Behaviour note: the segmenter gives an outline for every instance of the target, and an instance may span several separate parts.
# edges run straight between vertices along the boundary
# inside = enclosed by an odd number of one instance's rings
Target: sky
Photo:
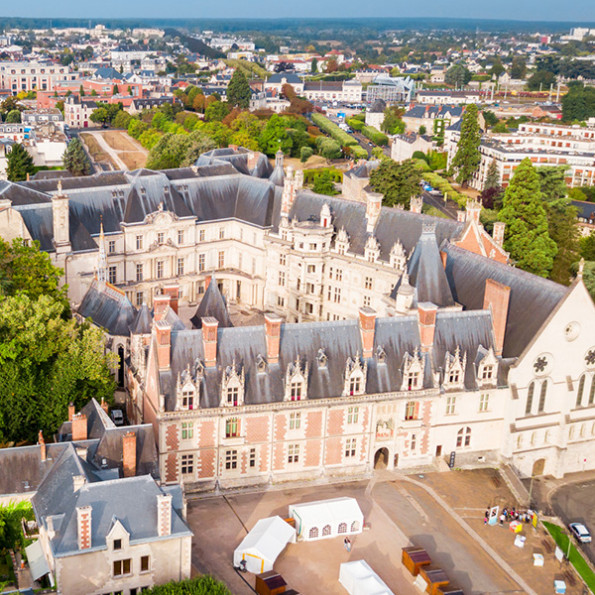
[[[424,0],[418,3],[407,0],[374,0],[370,3],[359,0],[303,0],[296,2],[269,0],[105,0],[98,2],[87,0],[28,0],[22,3],[2,0],[0,4],[0,16],[38,17],[47,18],[67,17],[80,18],[125,18],[129,17],[164,18],[246,18],[321,17],[346,18],[369,17],[439,17],[542,21],[595,22],[595,0],[486,0]]]

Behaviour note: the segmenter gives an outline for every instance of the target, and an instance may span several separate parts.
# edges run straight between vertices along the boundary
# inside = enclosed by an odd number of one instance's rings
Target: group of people
[[[504,507],[499,517],[499,522],[500,526],[504,526],[504,522],[510,522],[515,521],[527,523],[531,522],[533,515],[532,511],[517,511],[515,507],[510,508]],[[488,524],[490,517],[490,509],[488,508],[485,513],[484,518],[484,525]]]

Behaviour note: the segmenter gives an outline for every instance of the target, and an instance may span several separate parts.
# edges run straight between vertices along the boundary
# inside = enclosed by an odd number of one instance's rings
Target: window
[[[317,244],[315,243],[311,243],[309,244],[309,248],[312,252],[313,251],[317,250]]]
[[[164,274],[164,262],[162,261],[157,261],[156,266],[156,275],[158,279],[159,279],[163,278]]]
[[[371,299],[370,296],[364,296],[363,299],[363,306],[368,307],[370,307],[371,303]]]
[[[416,434],[411,434],[410,443],[410,449],[411,451],[415,451],[416,447]]]
[[[280,307],[284,307],[285,305],[285,298],[280,296],[278,296],[277,299],[277,305]]]
[[[223,268],[225,265],[225,252],[223,251],[219,251],[218,254],[218,266],[219,268]]]
[[[331,535],[331,526],[329,525],[325,525],[322,530],[322,536],[327,536]]]
[[[114,284],[116,284],[117,280],[117,267],[115,266],[109,266],[108,271],[108,279],[109,283]]]
[[[462,428],[458,431],[457,436],[456,446],[459,447],[465,446],[466,447],[470,446],[471,432],[470,426],[465,428]]]
[[[541,413],[544,411],[547,392],[547,387],[548,383],[547,380],[544,380],[541,386],[540,397],[538,405],[538,412]]]
[[[184,259],[182,258],[178,258],[177,261],[177,275],[179,276],[183,276],[184,274]]]
[[[316,272],[316,268],[315,265],[307,265],[307,273],[314,273]]]
[[[187,391],[183,391],[182,396],[182,407],[185,409],[193,409],[193,407],[194,391],[188,390]]]
[[[310,294],[314,294],[315,292],[315,287],[313,283],[306,283],[306,293]]]
[[[347,532],[347,524],[343,522],[339,524],[338,528],[338,532],[339,534],[343,534]]]
[[[226,438],[239,437],[239,418],[228,418],[226,422],[225,432]]]
[[[125,559],[123,560],[118,560],[113,562],[113,574],[116,578],[116,576],[121,576],[126,575],[131,573],[131,559]]]
[[[251,468],[255,468],[256,466],[256,450],[255,448],[251,448],[249,452],[249,467]]]
[[[355,532],[359,531],[360,527],[359,525],[359,521],[353,521],[351,525],[351,532]]]
[[[346,440],[345,451],[345,457],[348,458],[355,457],[356,453],[356,442],[357,444],[356,438],[351,438]]]
[[[373,281],[372,277],[365,277],[365,281],[364,283],[365,289],[370,290],[373,288]]]
[[[301,413],[299,412],[292,412],[291,414],[290,412],[289,423],[289,429],[291,430],[295,430],[300,429],[301,425]]]
[[[281,254],[279,260],[279,264],[282,266],[286,266],[286,264],[287,258],[285,254]]]
[[[455,384],[459,382],[460,375],[460,371],[455,369],[456,370],[450,370],[448,377],[448,382],[451,384]]]
[[[220,229],[219,227],[219,239],[221,240],[225,238],[225,230],[222,226]]]
[[[350,424],[354,424],[358,422],[359,408],[357,407],[350,407],[348,408],[347,417],[347,423]]]
[[[144,294],[142,291],[138,291],[137,290],[135,299],[136,303],[136,306],[142,306],[142,305],[144,301]]]
[[[299,461],[299,444],[292,444],[288,445],[288,457],[287,461],[291,464],[300,462]]]
[[[586,378],[586,374],[583,374],[580,379],[579,382],[577,393],[576,402],[576,408],[581,407],[582,403],[582,400]]]
[[[178,245],[180,245],[184,244],[184,231],[182,230],[178,230],[178,235],[177,233],[178,241]]]
[[[342,269],[336,269],[336,273],[335,277],[337,281],[342,281]]]
[[[137,264],[136,265],[136,280],[137,282],[141,282],[143,279],[143,264],[141,263]]]
[[[193,423],[191,422],[183,422],[182,425],[181,435],[183,440],[192,439],[193,437]]]
[[[302,392],[302,382],[300,381],[293,381],[292,383],[291,381],[290,392],[290,399],[293,401],[297,401],[301,400]]]
[[[115,539],[113,542],[113,550],[121,550],[122,548],[122,540],[120,539]]]
[[[114,240],[110,240],[108,243],[108,253],[110,254],[114,254],[116,250],[116,243]]]
[[[199,272],[201,272],[205,270],[205,254],[199,254],[198,259],[198,268]]]
[[[140,567],[140,571],[143,572],[148,572],[150,567],[150,557],[147,555],[143,556],[141,556]]]
[[[227,404],[233,406],[238,406],[239,398],[239,387],[235,386],[236,387],[228,387],[227,392]]]
[[[588,404],[592,406],[595,400],[595,374],[592,378],[591,384],[591,388],[590,390]]]
[[[493,377],[494,370],[494,366],[490,364],[487,364],[482,367],[481,379],[484,380],[491,380]]]
[[[141,235],[137,235],[136,238],[136,249],[138,250],[142,250],[143,248],[143,236]]]
[[[412,401],[411,402],[407,402],[406,405],[405,420],[411,420],[416,419],[416,403]]]
[[[353,376],[350,378],[349,385],[349,394],[351,395],[355,395],[360,393],[361,385],[361,378],[358,374],[357,376]]]
[[[333,301],[336,303],[340,303],[341,299],[341,289],[337,287],[335,287],[334,290],[334,297]]]
[[[238,459],[238,455],[237,450],[227,450],[225,457],[225,470],[233,470],[237,469]]]
[[[199,241],[201,242],[205,241],[206,233],[204,229],[200,229],[202,230],[199,230]]]
[[[165,243],[165,236],[164,232],[159,232],[157,235],[157,241],[160,245]]]
[[[318,538],[318,536],[319,532],[317,527],[312,527],[309,531],[309,538],[312,539]]]
[[[531,382],[528,388],[527,400],[526,404],[525,413],[526,415],[530,415],[532,411],[532,405],[535,386],[535,382]]]
[[[181,471],[182,475],[188,475],[193,473],[194,469],[194,454],[185,454],[181,456]]]
[[[480,396],[479,409],[480,412],[484,412],[488,411],[489,399],[489,394],[481,394]]]
[[[279,286],[285,286],[285,272],[281,271],[279,273],[279,278],[278,282]]]

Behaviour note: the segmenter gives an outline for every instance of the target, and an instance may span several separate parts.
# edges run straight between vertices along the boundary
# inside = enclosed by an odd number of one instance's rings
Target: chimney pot
[[[418,304],[418,312],[419,328],[422,352],[429,352],[434,344],[434,339],[437,311],[438,309],[436,305],[430,302],[423,302]]]
[[[87,440],[87,415],[80,413],[74,415],[71,423],[72,425],[72,441]]]
[[[68,408],[68,421],[72,421],[75,413],[75,407],[73,403],[74,402],[70,402]]]
[[[212,367],[216,366],[217,356],[218,320],[213,317],[204,317],[201,319],[202,323],[202,327],[203,348],[206,367]]]
[[[174,312],[178,315],[179,293],[179,285],[175,284],[176,285],[170,285],[163,287],[163,294],[170,297],[169,305]]]
[[[168,369],[170,366],[171,344],[171,326],[163,320],[157,320],[154,326],[156,334],[157,344],[157,352],[159,369]]]
[[[280,336],[282,320],[281,317],[271,313],[265,313],[265,329],[267,349],[267,359],[269,364],[275,364],[279,362],[280,342]]]

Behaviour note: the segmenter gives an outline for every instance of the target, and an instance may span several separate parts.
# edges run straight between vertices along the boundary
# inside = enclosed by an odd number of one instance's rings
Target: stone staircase
[[[503,464],[499,469],[499,474],[510,490],[517,501],[520,507],[528,507],[530,504],[530,496],[526,488],[513,468],[507,464]]]

